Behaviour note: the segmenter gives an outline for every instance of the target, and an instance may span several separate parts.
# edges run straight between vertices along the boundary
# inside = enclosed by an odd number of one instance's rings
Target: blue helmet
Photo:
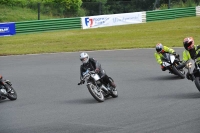
[[[156,50],[159,54],[163,49],[163,45],[160,43],[159,42],[156,46]]]

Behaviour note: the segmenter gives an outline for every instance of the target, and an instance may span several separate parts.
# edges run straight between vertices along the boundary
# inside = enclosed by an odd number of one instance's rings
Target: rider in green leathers
[[[193,59],[197,59],[195,60],[200,61],[200,57],[197,57],[197,56],[200,51],[200,45],[194,45],[194,41],[193,37],[186,37],[185,39],[184,37],[183,44],[183,45],[185,49],[183,52],[183,60],[184,64],[186,64],[188,60]],[[192,80],[193,80],[191,74],[190,76],[188,72],[186,75],[187,79]],[[196,69],[194,69],[193,73],[195,74]]]
[[[156,46],[156,52],[154,54],[156,60],[159,65],[161,65],[162,72],[163,71],[167,70],[165,69],[167,68],[163,66],[163,60],[162,62],[163,54],[164,53],[169,53],[175,55],[178,59],[179,57],[178,53],[177,55],[175,51],[175,50],[170,48],[166,46],[164,46],[160,43],[159,42]]]

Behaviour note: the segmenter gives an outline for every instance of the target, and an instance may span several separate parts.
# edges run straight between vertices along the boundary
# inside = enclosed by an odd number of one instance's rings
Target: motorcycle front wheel
[[[103,93],[102,94],[101,90],[99,90],[96,86],[92,84],[88,84],[87,87],[90,93],[94,98],[95,99],[99,102],[104,102],[105,99]]]
[[[195,77],[195,84],[198,90],[200,91],[200,77]]]
[[[173,72],[177,75],[182,79],[186,78],[185,77],[185,72],[183,71],[178,70],[175,66],[172,66]]]
[[[16,100],[17,98],[17,94],[13,87],[8,84],[7,85],[6,87],[8,87],[12,90],[9,92],[8,91],[7,98],[11,100]]]

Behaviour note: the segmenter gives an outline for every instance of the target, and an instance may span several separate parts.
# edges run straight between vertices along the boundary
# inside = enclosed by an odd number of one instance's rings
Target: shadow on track
[[[103,102],[99,102],[92,98],[88,98],[86,99],[74,99],[60,102],[58,103],[65,104],[67,103],[68,104],[92,104],[103,103]],[[106,98],[105,99],[104,103],[106,100],[116,99],[114,98],[112,98],[111,96]]]
[[[178,93],[174,94],[160,95],[153,97],[155,98],[159,98],[164,99],[162,98],[170,99],[168,98],[179,99],[196,99],[200,98],[200,93],[198,92],[196,93]]]
[[[98,102],[94,99],[90,98],[86,98],[88,99],[74,99],[60,102],[60,103],[64,104],[68,103],[66,104],[93,104],[100,103]]]
[[[6,99],[4,100],[0,100],[0,103],[4,103],[9,101],[11,100]]]
[[[150,77],[145,77],[144,79],[152,81],[159,80],[185,80],[183,79],[182,79],[179,77],[175,75],[171,75],[167,76],[160,76],[152,77],[154,76]]]

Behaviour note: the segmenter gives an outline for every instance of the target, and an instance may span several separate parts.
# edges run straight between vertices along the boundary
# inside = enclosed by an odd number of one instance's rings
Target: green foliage
[[[24,8],[28,8],[32,9],[36,11],[38,10],[38,3],[40,3],[41,9],[40,7],[41,12],[47,15],[54,16],[67,17],[71,15],[71,16],[73,15],[77,16],[77,14],[80,14],[80,8],[82,4],[82,1],[80,0],[0,0],[0,4],[10,6],[16,6]]]
[[[181,8],[188,7],[192,7],[196,6],[196,1],[192,0],[184,0],[174,1],[172,0],[170,4],[171,4],[170,7],[171,8]],[[161,4],[160,9],[167,9],[168,7],[168,2],[164,2],[166,3]]]
[[[193,1],[195,0],[187,0],[185,4],[187,8],[188,7],[192,7],[196,6],[195,2]]]
[[[160,9],[168,9],[168,4],[161,4]]]
[[[0,5],[0,22],[13,22],[24,21],[37,20],[37,18],[38,20],[37,11],[32,10],[29,8],[12,7],[3,5]],[[49,15],[45,15],[41,14],[40,17],[42,19],[47,19],[58,18],[58,16],[55,16],[53,17]]]
[[[59,3],[66,7],[69,11],[78,11],[79,10],[82,3],[82,1],[80,0],[56,0],[52,1],[55,3]]]

